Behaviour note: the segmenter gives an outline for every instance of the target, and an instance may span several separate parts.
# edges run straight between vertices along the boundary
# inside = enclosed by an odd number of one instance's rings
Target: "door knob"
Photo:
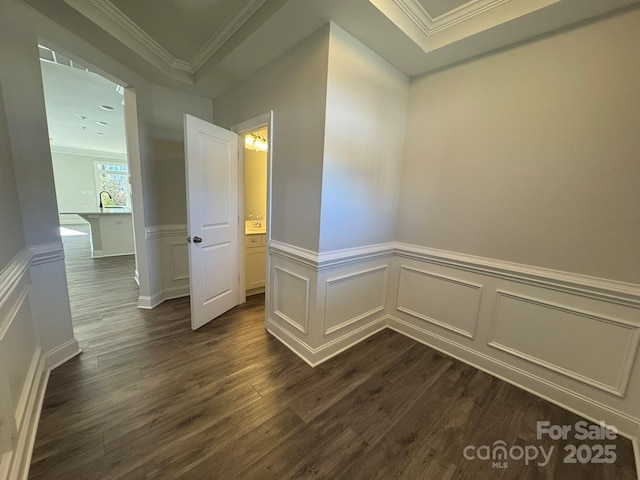
[[[193,238],[193,242],[196,243],[201,243],[203,241],[201,237],[197,236],[194,236]]]

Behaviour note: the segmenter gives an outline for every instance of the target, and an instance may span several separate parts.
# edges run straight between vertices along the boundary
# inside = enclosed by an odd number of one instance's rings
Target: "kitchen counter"
[[[65,211],[60,213],[78,215],[89,222],[90,226],[91,248],[91,254],[92,258],[97,258],[109,256],[129,255],[134,254],[133,228],[131,216],[131,209],[127,207],[103,207],[90,210]]]
[[[85,216],[88,215],[93,215],[116,214],[131,214],[131,208],[127,207],[104,207],[100,208],[90,209],[84,210],[80,209],[72,211],[63,211],[59,213],[64,214],[73,214],[78,215],[86,219]]]

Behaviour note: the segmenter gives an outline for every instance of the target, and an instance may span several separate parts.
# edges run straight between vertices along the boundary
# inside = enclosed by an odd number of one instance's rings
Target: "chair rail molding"
[[[640,285],[577,274],[505,261],[452,252],[403,243],[396,243],[394,255],[403,258],[409,258],[466,271],[540,287],[569,293],[594,299],[636,308],[640,308]]]

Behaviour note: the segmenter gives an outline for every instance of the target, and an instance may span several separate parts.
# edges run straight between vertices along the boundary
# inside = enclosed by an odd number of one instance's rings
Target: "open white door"
[[[234,133],[189,115],[185,115],[185,143],[189,247],[191,310],[191,324],[193,331],[240,303],[239,264],[239,202],[238,179],[238,136]]]

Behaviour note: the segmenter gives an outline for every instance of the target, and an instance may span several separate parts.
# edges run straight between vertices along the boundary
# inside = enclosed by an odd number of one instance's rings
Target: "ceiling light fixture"
[[[245,148],[252,150],[259,151],[268,151],[268,145],[267,141],[265,137],[258,133],[253,133],[245,135]]]
[[[100,132],[94,132],[95,135],[100,136],[104,136],[104,133]]]
[[[114,107],[107,105],[100,105],[99,108],[106,111],[113,111],[114,109]]]
[[[102,126],[107,126],[108,124],[107,122],[101,121],[97,121],[96,124]]]

